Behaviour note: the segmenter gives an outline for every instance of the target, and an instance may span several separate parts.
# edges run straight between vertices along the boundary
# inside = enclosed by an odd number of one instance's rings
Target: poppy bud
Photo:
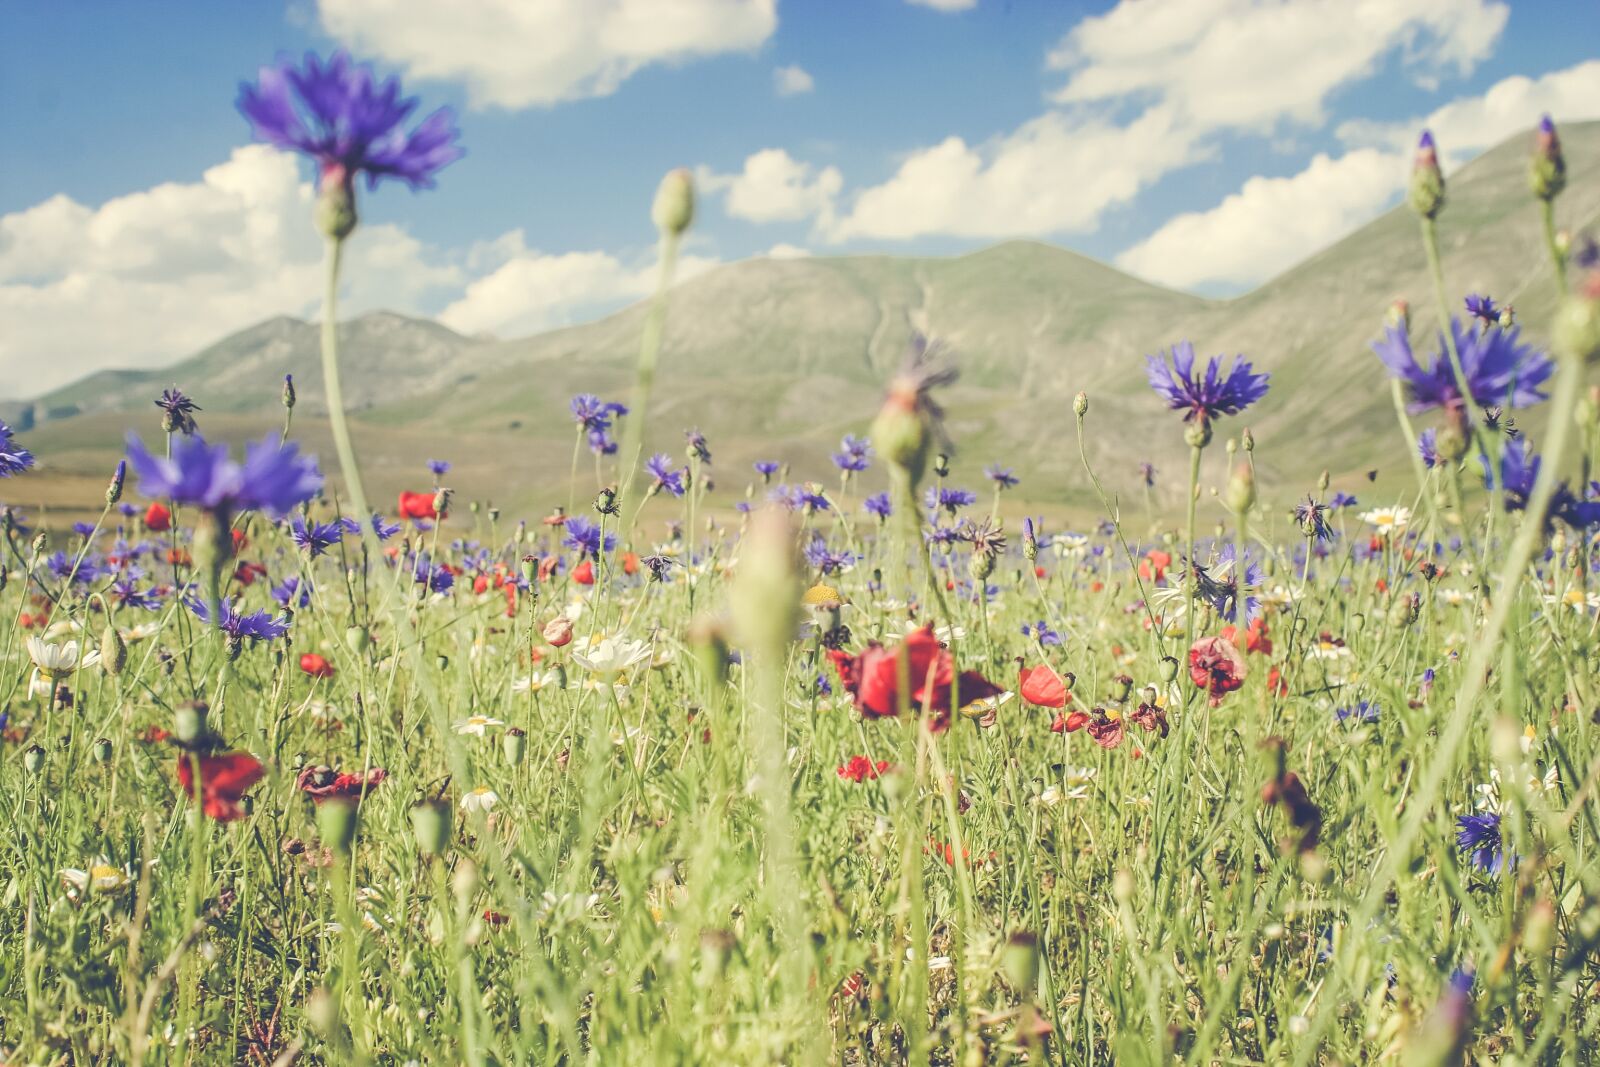
[[[324,844],[340,857],[347,856],[355,838],[357,819],[356,804],[345,797],[329,797],[317,805],[316,818],[319,835]]]
[[[1578,293],[1565,299],[1558,310],[1552,330],[1552,349],[1558,357],[1587,361],[1593,360],[1600,355],[1600,271],[1593,271],[1582,284]]]
[[[1319,492],[1326,493],[1331,483],[1330,476],[1328,470],[1324,469],[1318,479],[1318,486]]]
[[[452,490],[440,486],[435,492],[432,503],[434,515],[443,518],[448,512]]]
[[[126,644],[114,625],[108,622],[103,630],[100,649],[102,669],[109,675],[118,676],[126,665],[127,657]]]
[[[786,646],[798,622],[801,590],[796,571],[793,531],[787,514],[774,509],[767,509],[757,514],[740,548],[740,557],[730,597],[733,618],[740,644],[765,654]]]
[[[1550,115],[1545,115],[1541,120],[1536,136],[1536,144],[1530,167],[1529,180],[1531,190],[1536,199],[1550,201],[1564,189],[1566,182],[1566,168],[1559,137]]]
[[[974,551],[970,557],[968,566],[970,575],[978,582],[983,582],[991,576],[995,568],[995,558],[988,553],[983,551]]]
[[[1037,533],[1031,518],[1025,518],[1023,522],[1023,555],[1031,563],[1037,559],[1038,551]]]
[[[329,163],[324,166],[320,177],[318,197],[314,211],[314,221],[318,229],[324,236],[337,241],[347,238],[356,228],[358,221],[352,175],[346,167],[338,163]]]
[[[478,885],[477,865],[470,858],[462,857],[451,874],[451,889],[458,903],[463,906],[469,902]]]
[[[658,187],[652,206],[652,221],[663,236],[677,237],[686,231],[692,223],[695,210],[695,193],[691,174],[686,168],[678,168],[666,173]]]
[[[1019,993],[1027,994],[1037,986],[1039,973],[1038,939],[1033,933],[1023,931],[1010,934],[1001,955],[1001,970],[1010,986]]]
[[[535,586],[539,560],[537,556],[529,554],[522,557],[520,562],[522,578],[529,584],[531,588]]]
[[[31,774],[37,774],[43,766],[45,760],[46,752],[41,746],[34,744],[24,751],[23,762],[25,770]]]
[[[502,747],[507,762],[514,765],[519,764],[523,761],[526,749],[526,732],[519,727],[509,727],[502,737]]]
[[[439,854],[448,846],[452,828],[452,808],[450,802],[444,798],[421,802],[411,808],[411,818],[414,836],[419,849],[424,855],[430,856]]]
[[[1414,212],[1426,219],[1434,219],[1445,203],[1445,182],[1439,166],[1435,142],[1431,132],[1425,130],[1420,137],[1408,190],[1408,202]]]
[[[1241,463],[1236,466],[1228,482],[1225,501],[1229,509],[1237,514],[1242,514],[1250,510],[1256,502],[1256,493],[1254,481],[1254,473],[1249,463]]]
[[[205,703],[196,701],[183,704],[176,709],[174,715],[174,736],[184,745],[192,745],[205,735],[207,728],[207,717],[209,709]]]
[[[920,481],[926,461],[928,446],[928,426],[917,405],[917,395],[914,388],[898,388],[891,386],[890,392],[874,420],[870,432],[873,445],[887,462],[906,471],[913,487]]]
[[[570,619],[563,614],[553,619],[543,627],[542,634],[545,641],[554,647],[563,647],[571,641],[573,636],[573,625]]]
[[[1241,446],[1246,453],[1253,453],[1255,446],[1255,440],[1252,431],[1247,427],[1243,429],[1241,436]]]
[[[31,541],[31,551],[36,555],[41,554],[49,544],[49,539],[46,532],[40,530]]]
[[[296,393],[292,378],[292,374],[286,374],[284,380],[284,385],[282,393],[282,402],[284,407],[288,410],[292,411],[296,403]]]
[[[501,509],[496,506],[490,505],[487,512],[489,518],[492,523],[497,523],[501,515]]]
[[[1086,415],[1089,408],[1089,399],[1086,392],[1080,391],[1075,396],[1073,402],[1073,410],[1076,417],[1081,419]]]
[[[949,464],[950,458],[948,454],[942,453],[937,453],[934,458],[934,473],[937,478],[946,478],[949,474]]]
[[[108,507],[116,505],[122,497],[126,473],[126,460],[119,460],[105,494],[106,503]]]
[[[106,763],[110,761],[114,752],[113,744],[109,739],[102,737],[95,741],[92,748],[93,759],[100,763]]]

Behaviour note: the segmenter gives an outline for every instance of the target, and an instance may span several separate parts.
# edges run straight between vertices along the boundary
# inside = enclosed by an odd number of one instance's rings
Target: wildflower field
[[[10,819],[0,876],[0,1062],[20,1064],[1021,1064],[1589,1063],[1600,1040],[1600,592],[1593,535],[1600,518],[1600,403],[1585,384],[1600,347],[1600,251],[1557,228],[1565,171],[1558,132],[1546,119],[1533,143],[1526,224],[1547,249],[1557,316],[1528,330],[1490,295],[1454,292],[1436,251],[1451,215],[1432,137],[1422,135],[1408,196],[1435,286],[1403,297],[1434,308],[1448,332],[1414,331],[1402,301],[1348,372],[1394,398],[1393,463],[1414,473],[1402,495],[1331,493],[1329,484],[1257,486],[1250,416],[1274,404],[1273,382],[1245,356],[1210,357],[1180,338],[1148,359],[1149,397],[1191,459],[1187,471],[1094,467],[1084,435],[1117,435],[1082,392],[1059,420],[1100,512],[1073,528],[1026,505],[1029,472],[997,456],[979,487],[953,480],[940,400],[963,355],[931,338],[914,342],[875,419],[809,464],[718,465],[716,441],[651,413],[674,260],[695,213],[690,175],[668,174],[651,211],[664,252],[631,394],[570,399],[572,456],[566,495],[525,516],[451,494],[449,458],[414,457],[415,487],[394,501],[368,499],[341,403],[336,293],[361,198],[386,182],[424,188],[461,152],[449,110],[412,120],[416,102],[343,54],[265,68],[237,101],[258,139],[315,161],[329,273],[321,349],[336,455],[315,458],[296,443],[295,381],[284,379],[282,430],[241,446],[206,440],[206,398],[168,389],[129,434],[98,519],[62,528],[4,510],[1,798]],[[25,435],[0,426],[0,474],[38,478]],[[1142,502],[1157,478],[1180,487],[1181,513],[1166,518]],[[1515,424],[1525,408],[1541,412],[1539,441]]]

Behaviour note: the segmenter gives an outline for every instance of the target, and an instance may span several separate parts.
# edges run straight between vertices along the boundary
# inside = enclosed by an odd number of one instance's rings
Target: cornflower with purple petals
[[[202,409],[190,398],[174,386],[163,391],[154,403],[157,407],[162,409],[162,430],[169,434],[177,432],[187,436],[194,435],[197,431],[197,424],[192,414]]]
[[[1508,861],[1503,845],[1500,814],[1492,812],[1458,816],[1457,821],[1457,846],[1459,850],[1470,853],[1469,862],[1481,872],[1498,876],[1504,871]]]
[[[615,454],[618,444],[609,436],[614,419],[627,414],[628,409],[620,403],[603,401],[595,394],[580,394],[570,399],[569,409],[581,432],[586,438],[591,451],[599,455]]]
[[[947,487],[930,487],[926,492],[924,498],[925,506],[931,511],[936,512],[942,509],[953,516],[962,508],[975,504],[977,500],[976,494],[966,489]]]
[[[985,467],[984,471],[985,475],[995,486],[999,490],[1010,489],[1019,484],[1019,479],[1015,477],[1012,468],[1005,468],[996,463]]]
[[[1143,483],[1147,488],[1153,487],[1157,471],[1153,463],[1147,461],[1139,462],[1138,468],[1139,474]]]
[[[863,509],[882,520],[886,520],[892,515],[892,506],[889,493],[881,492],[867,497],[863,502]]]
[[[310,604],[310,586],[298,577],[292,575],[286,577],[283,582],[271,589],[270,594],[273,600],[288,608],[293,600],[298,608],[304,608]]]
[[[220,611],[217,626],[231,641],[249,639],[252,643],[279,638],[288,632],[289,624],[286,618],[274,618],[269,612],[263,611],[246,614],[239,613],[230,600],[224,599],[219,602]],[[212,620],[206,604],[197,598],[191,597],[183,602],[200,621],[210,624]]]
[[[247,446],[243,463],[233,462],[226,444],[210,445],[197,435],[175,441],[170,459],[149,454],[137,436],[130,433],[127,442],[129,460],[139,478],[139,490],[145,497],[201,507],[223,516],[246,510],[259,510],[280,519],[319,491],[324,481],[313,457],[299,455],[297,446],[270,435]]]
[[[682,497],[686,490],[684,479],[685,471],[674,469],[669,456],[664,453],[657,453],[644,463],[647,473],[651,474],[653,481],[646,495],[653,496],[664,491],[675,497]]]
[[[1428,469],[1432,469],[1439,465],[1441,459],[1437,449],[1437,431],[1432,428],[1428,428],[1418,435],[1417,447],[1424,466]]]
[[[1220,415],[1235,415],[1261,399],[1268,391],[1268,373],[1254,373],[1252,363],[1237,355],[1227,374],[1222,373],[1222,356],[1211,356],[1203,377],[1196,378],[1194,374],[1195,353],[1192,343],[1185,341],[1174,345],[1170,351],[1170,367],[1167,352],[1147,357],[1147,376],[1152,389],[1167,402],[1169,409],[1186,411],[1184,421],[1207,425]]]
[[[1501,314],[1501,310],[1488,295],[1470,294],[1465,297],[1464,306],[1467,314],[1480,320],[1483,325],[1490,326],[1498,324]]]
[[[565,534],[562,543],[565,547],[596,558],[604,552],[613,551],[617,539],[611,534],[602,534],[601,528],[592,521],[582,516],[570,516],[564,525]]]
[[[398,523],[389,524],[380,513],[374,513],[371,520],[372,529],[380,541],[385,541],[397,534],[403,529],[402,524]]]
[[[863,472],[869,468],[871,457],[873,453],[870,440],[847,433],[841,441],[841,451],[832,454],[832,459],[836,467],[846,474]]]
[[[1238,580],[1235,544],[1227,541],[1217,552],[1210,564],[1195,565],[1195,595],[1209,603],[1218,616],[1229,622],[1240,623],[1237,600]],[[1263,579],[1261,568],[1251,559],[1247,548],[1245,555],[1245,583],[1248,588],[1259,588]],[[1247,625],[1260,615],[1260,602],[1258,596],[1246,595],[1242,623]]]
[[[136,580],[131,574],[120,578],[111,585],[109,592],[121,607],[154,612],[161,609],[164,600],[154,587],[142,591],[137,588]]]
[[[1063,639],[1059,632],[1050,627],[1043,619],[1031,624],[1022,624],[1021,633],[1024,637],[1029,637],[1036,641],[1042,646],[1054,647],[1063,645]]]
[[[781,465],[778,461],[763,460],[761,461],[756,461],[753,466],[756,472],[761,475],[764,483],[769,482],[771,477],[780,469]]]
[[[1504,495],[1504,505],[1507,511],[1524,511],[1531,497],[1541,464],[1541,457],[1532,453],[1531,444],[1525,437],[1507,442],[1501,458],[1499,486]],[[1565,480],[1556,485],[1545,521],[1547,527],[1552,520],[1558,520],[1575,529],[1584,529],[1600,522],[1600,503],[1583,501],[1573,492]],[[1488,489],[1495,489],[1494,479],[1486,467],[1485,484]]]
[[[1384,339],[1370,345],[1392,375],[1404,385],[1408,398],[1407,410],[1414,415],[1437,407],[1456,417],[1463,418],[1467,404],[1478,408],[1501,405],[1519,409],[1548,398],[1539,388],[1554,372],[1555,364],[1532,346],[1519,343],[1520,327],[1472,330],[1452,317],[1451,328],[1466,384],[1472,396],[1464,401],[1441,333],[1433,360],[1426,369],[1418,363],[1404,326],[1386,326]]]
[[[329,523],[307,523],[303,517],[297,514],[292,519],[290,525],[290,536],[297,546],[308,552],[313,559],[326,553],[328,549],[342,540],[346,529],[341,521]]]
[[[1331,510],[1340,510],[1359,506],[1357,498],[1355,496],[1341,492],[1336,492],[1328,503]]]
[[[1335,717],[1340,722],[1363,723],[1371,724],[1379,721],[1380,710],[1377,704],[1366,701],[1361,701],[1353,706],[1344,706],[1335,709]]]
[[[787,485],[779,485],[769,492],[769,499],[783,505],[790,510],[808,513],[831,510],[831,504],[818,486],[808,483],[791,486]]]
[[[23,472],[34,466],[35,460],[30,451],[15,442],[14,433],[4,422],[0,420],[0,477],[9,477]]]
[[[1317,501],[1308,495],[1305,500],[1296,505],[1293,512],[1293,517],[1307,537],[1319,542],[1331,540],[1335,534],[1326,518],[1330,506]]]
[[[434,459],[430,459],[427,464],[429,470],[436,478],[441,477],[449,471],[452,465],[449,461]]]
[[[707,465],[711,464],[712,458],[707,439],[702,432],[696,428],[683,431],[687,442],[687,450],[689,457]]]
[[[386,178],[400,179],[413,189],[431,188],[436,172],[462,156],[451,108],[439,108],[408,132],[402,126],[417,106],[417,98],[402,97],[397,77],[378,82],[370,66],[354,63],[341,49],[324,62],[311,53],[298,69],[286,58],[260,69],[257,84],[241,84],[237,107],[252,124],[254,137],[283,150],[300,152],[317,163],[324,188],[335,183],[349,190],[357,174],[365,174],[369,190]]]
[[[819,532],[813,532],[812,540],[804,547],[804,556],[809,565],[815,568],[823,575],[830,575],[839,573],[853,564],[857,557],[848,551],[830,549],[823,535]]]

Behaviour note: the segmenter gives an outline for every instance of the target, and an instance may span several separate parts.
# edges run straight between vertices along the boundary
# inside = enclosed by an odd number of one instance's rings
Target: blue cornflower
[[[841,442],[841,451],[832,454],[832,458],[835,465],[842,471],[849,473],[858,473],[868,469],[873,451],[869,439],[846,433]]]
[[[1239,623],[1237,598],[1238,582],[1235,545],[1228,541],[1218,550],[1209,565],[1195,565],[1196,596],[1209,602],[1218,615],[1229,622]],[[1262,570],[1251,558],[1247,548],[1244,561],[1246,584],[1253,588],[1259,588],[1263,578]],[[1243,624],[1248,625],[1260,614],[1260,602],[1258,596],[1246,596]]]
[[[1339,722],[1374,723],[1379,721],[1380,710],[1377,704],[1366,701],[1361,701],[1352,707],[1348,706],[1335,709],[1335,716]]]
[[[189,437],[197,432],[197,424],[192,413],[202,410],[193,400],[177,388],[173,387],[163,391],[155,401],[155,405],[162,410],[162,430],[169,434],[177,432]]]
[[[833,692],[832,684],[825,673],[819,673],[816,678],[815,685],[815,690],[818,696],[830,696]]]
[[[1031,637],[1043,646],[1060,646],[1064,643],[1060,633],[1049,627],[1044,620],[1040,620],[1033,624],[1023,624],[1020,631],[1024,637]]]
[[[1152,389],[1166,400],[1170,410],[1186,410],[1185,421],[1206,424],[1218,416],[1237,414],[1264,396],[1268,390],[1268,373],[1254,373],[1252,364],[1238,356],[1227,374],[1223,376],[1220,356],[1210,357],[1203,379],[1194,377],[1195,354],[1192,343],[1185,341],[1173,346],[1170,352],[1171,366],[1167,363],[1168,353],[1147,357],[1147,376]]]
[[[435,477],[441,477],[451,469],[451,463],[447,461],[435,459],[430,459],[427,464],[430,471]]]
[[[1356,496],[1337,491],[1329,501],[1329,508],[1332,510],[1339,510],[1347,508],[1351,508],[1359,506]]]
[[[1471,330],[1452,317],[1451,328],[1466,384],[1471,392],[1470,405],[1481,408],[1502,405],[1520,409],[1547,398],[1538,388],[1554,373],[1554,362],[1531,346],[1518,343],[1521,328]],[[1442,334],[1430,365],[1425,369],[1416,360],[1404,326],[1387,326],[1384,339],[1371,345],[1392,376],[1402,382],[1408,394],[1408,409],[1413,415],[1436,407],[1459,412],[1464,406]]]
[[[65,580],[70,576],[75,584],[88,584],[109,573],[100,563],[89,557],[81,558],[59,550],[46,559],[46,563],[53,575],[59,579]]]
[[[283,636],[290,629],[287,618],[275,618],[265,611],[243,614],[238,613],[231,601],[225,599],[219,602],[221,619],[218,627],[231,639],[248,639],[253,643]],[[192,597],[185,600],[185,604],[198,619],[208,624],[212,621],[206,603]]]
[[[1429,469],[1435,468],[1440,462],[1440,457],[1437,450],[1437,431],[1430,427],[1418,435],[1418,451],[1425,467]]]
[[[146,497],[199,506],[215,512],[233,512],[256,509],[279,519],[315,495],[324,482],[313,457],[299,456],[297,445],[281,442],[274,434],[247,446],[243,463],[232,462],[226,444],[210,446],[198,435],[175,440],[170,460],[150,454],[136,435],[128,435],[128,458],[139,478],[139,490]]]
[[[156,612],[162,607],[163,599],[154,587],[142,591],[137,588],[135,577],[130,574],[116,580],[110,587],[110,593],[120,606],[128,608]]]
[[[929,487],[924,498],[925,506],[931,511],[944,510],[953,516],[960,508],[973,505],[977,500],[976,494],[968,490],[959,488]]]
[[[92,536],[97,532],[96,524],[80,521],[72,524],[72,528],[74,532],[81,537],[88,538]]]
[[[403,528],[402,524],[398,523],[389,524],[380,513],[374,513],[371,519],[372,529],[380,541],[384,541],[400,532]]]
[[[777,461],[765,460],[760,461],[756,461],[753,465],[756,472],[762,476],[764,482],[768,481],[780,468],[781,464]]]
[[[1457,846],[1461,851],[1470,852],[1469,860],[1474,867],[1487,874],[1500,875],[1507,865],[1507,858],[1503,845],[1501,830],[1501,816],[1497,813],[1487,813],[1462,815],[1457,818]]]
[[[1153,463],[1146,461],[1139,462],[1138,468],[1141,479],[1146,487],[1153,487],[1157,470]]]
[[[1320,542],[1331,540],[1335,535],[1326,518],[1330,506],[1320,503],[1309,495],[1294,507],[1293,516],[1306,536]]]
[[[1526,437],[1507,442],[1501,458],[1500,471],[1500,487],[1504,495],[1504,505],[1508,511],[1525,510],[1534,487],[1542,458],[1532,453],[1531,444]],[[1551,498],[1546,524],[1551,520],[1559,520],[1576,529],[1582,529],[1600,522],[1600,503],[1582,501],[1563,480],[1556,487]],[[1486,472],[1485,479],[1486,488],[1494,489],[1494,478]]]
[[[709,450],[708,440],[703,433],[696,428],[692,428],[684,431],[684,436],[687,443],[687,452],[691,458],[703,464],[710,465],[712,461],[712,456]]]
[[[338,521],[324,524],[318,523],[307,523],[303,517],[297,514],[292,519],[290,525],[290,537],[301,549],[307,551],[312,559],[325,554],[330,547],[340,542],[346,530],[342,522]]]
[[[611,534],[602,534],[601,528],[592,521],[582,516],[570,516],[564,524],[565,535],[562,544],[566,547],[597,558],[603,552],[608,552],[615,548],[616,538]]]
[[[322,181],[351,186],[356,174],[365,173],[369,190],[385,178],[398,178],[414,189],[432,187],[435,173],[464,154],[458,145],[453,113],[449,108],[438,108],[408,133],[402,125],[418,105],[416,98],[402,98],[400,83],[393,76],[379,83],[370,67],[354,63],[345,51],[336,51],[325,64],[315,54],[307,54],[303,67],[296,68],[286,57],[273,66],[261,68],[256,85],[241,84],[237,107],[252,124],[254,136],[280,149],[300,152],[318,163]]]
[[[831,510],[831,504],[818,486],[808,483],[791,486],[787,485],[779,485],[769,492],[769,499],[782,504],[791,511],[804,511],[813,512]]]
[[[455,574],[443,564],[438,564],[430,568],[426,567],[420,568],[414,575],[415,584],[425,584],[431,592],[442,595],[448,593],[453,587],[455,580]]]
[[[881,492],[867,497],[863,502],[863,509],[882,520],[888,519],[892,513],[892,506],[888,492]]]
[[[654,479],[649,490],[650,495],[665,491],[674,497],[681,497],[685,494],[684,471],[674,469],[670,457],[664,453],[658,453],[646,461],[644,465],[646,470]]]
[[[595,394],[580,394],[570,399],[569,408],[573,417],[586,437],[590,449],[597,454],[614,454],[617,450],[617,443],[609,437],[614,419],[627,414],[628,409],[620,403],[603,401]]]
[[[23,472],[34,466],[35,460],[30,451],[15,442],[13,432],[4,422],[0,420],[0,477],[9,477]]]
[[[1464,305],[1466,312],[1470,315],[1480,320],[1485,326],[1496,325],[1502,313],[1489,295],[1470,294],[1465,297]]]
[[[984,474],[1000,489],[1009,489],[1019,484],[1019,479],[1015,477],[1012,469],[1003,467],[996,463],[985,467]]]
[[[857,557],[848,551],[836,551],[829,548],[823,535],[819,532],[814,532],[811,541],[805,546],[804,553],[805,558],[812,567],[816,568],[824,575],[836,574],[853,564]]]
[[[310,602],[310,586],[298,577],[292,575],[286,577],[283,582],[271,589],[270,594],[274,600],[285,607],[289,607],[293,601],[298,608],[306,608]]]

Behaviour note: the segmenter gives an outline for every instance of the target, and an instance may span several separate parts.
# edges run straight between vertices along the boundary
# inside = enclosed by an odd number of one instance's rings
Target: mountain
[[[1201,354],[1242,352],[1274,376],[1268,398],[1224,434],[1251,424],[1262,481],[1290,496],[1305,490],[1323,468],[1348,482],[1371,465],[1406,473],[1388,387],[1368,344],[1395,298],[1410,301],[1417,337],[1429,337],[1438,320],[1416,220],[1402,205],[1250,293],[1230,300],[1209,300],[1155,286],[1061,248],[1018,240],[954,258],[864,256],[758,259],[726,265],[681,284],[672,294],[650,423],[652,444],[677,454],[680,429],[697,426],[709,436],[726,489],[743,489],[750,459],[769,456],[794,462],[796,477],[833,478],[824,453],[845,432],[862,432],[913,330],[939,338],[962,369],[962,381],[945,395],[961,478],[976,479],[981,463],[998,460],[1017,468],[1029,503],[1082,504],[1088,499],[1069,403],[1079,389],[1091,395],[1088,449],[1109,484],[1131,492],[1135,463],[1151,458],[1164,472],[1156,502],[1173,507],[1186,463],[1180,428],[1147,392],[1143,355],[1188,338]],[[417,478],[426,450],[457,463],[449,479],[463,494],[517,504],[564,499],[575,436],[565,403],[577,391],[626,401],[647,308],[640,304],[593,323],[513,341],[464,337],[434,323],[383,312],[340,325],[343,376],[365,462],[384,495]],[[183,363],[157,371],[103,371],[39,400],[28,442],[67,482],[107,469],[130,416],[153,431],[152,398],[174,381],[201,402],[208,433],[243,434],[282,424],[281,376],[293,373],[300,397],[295,430],[326,455],[317,326],[279,317],[232,335]],[[1453,174],[1439,227],[1450,299],[1478,290],[1515,305],[1529,337],[1539,342],[1557,295],[1526,177],[1529,136],[1516,136]],[[1577,232],[1600,219],[1600,122],[1563,128],[1571,181],[1557,204],[1559,224]],[[42,502],[65,504],[73,495],[63,488]],[[1224,475],[1214,458],[1207,481]]]

